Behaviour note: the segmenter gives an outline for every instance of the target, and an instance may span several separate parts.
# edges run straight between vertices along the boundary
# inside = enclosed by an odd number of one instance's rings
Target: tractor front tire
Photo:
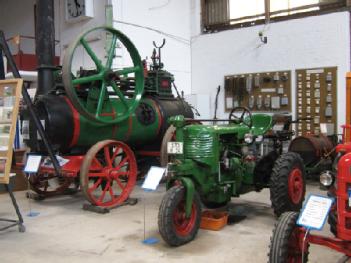
[[[300,247],[300,241],[299,239],[300,235],[299,228],[296,224],[297,219],[299,214],[296,212],[285,212],[279,219],[275,226],[271,240],[269,255],[269,263],[277,263],[298,262],[302,262],[302,250]],[[304,263],[308,261],[308,253],[309,245],[307,244],[304,249]]]
[[[270,196],[272,204],[275,215],[279,217],[283,213],[289,211],[300,211],[304,200],[306,190],[306,186],[304,166],[303,161],[299,154],[292,152],[288,152],[281,155],[275,163],[271,176],[270,185]]]
[[[185,190],[184,186],[176,185],[169,189],[166,193],[161,203],[158,216],[158,223],[159,231],[161,235],[165,242],[171,246],[180,246],[189,242],[193,240],[197,233],[200,226],[201,216],[201,204],[200,199],[196,191],[195,192],[193,198],[192,209],[190,217],[186,219],[185,212]]]

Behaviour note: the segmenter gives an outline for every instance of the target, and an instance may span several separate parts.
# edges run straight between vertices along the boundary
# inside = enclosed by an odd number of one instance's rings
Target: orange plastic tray
[[[218,231],[222,229],[227,223],[228,219],[228,213],[226,212],[222,212],[206,210],[202,212],[201,222],[200,224],[200,228],[208,230]]]

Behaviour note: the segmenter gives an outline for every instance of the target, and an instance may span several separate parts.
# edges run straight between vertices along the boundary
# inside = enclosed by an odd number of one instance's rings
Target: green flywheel
[[[142,62],[138,51],[129,38],[119,31],[110,27],[103,26],[88,30],[79,35],[68,47],[65,53],[63,63],[63,82],[66,93],[73,105],[80,114],[86,118],[97,123],[110,124],[118,123],[128,118],[136,109],[141,99],[144,88],[144,79]],[[128,52],[131,59],[131,66],[114,69],[113,64],[117,44],[117,40],[123,45]],[[94,69],[89,70],[90,74],[82,75],[78,74],[77,63],[73,58],[78,58],[81,62],[85,54],[92,62]],[[104,48],[96,49],[96,40],[102,39],[102,36],[106,36],[106,50],[102,56],[100,53]],[[127,91],[122,83],[128,79],[133,79],[133,87]],[[91,48],[94,44],[95,49]],[[100,58],[96,54],[100,54]]]

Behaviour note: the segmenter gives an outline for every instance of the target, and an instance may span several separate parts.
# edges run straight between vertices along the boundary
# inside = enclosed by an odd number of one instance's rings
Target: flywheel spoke
[[[100,74],[96,74],[94,75],[83,77],[77,78],[73,80],[72,81],[72,82],[74,86],[79,84],[83,84],[90,83],[95,81],[102,80],[102,76]]]
[[[81,37],[80,42],[91,58],[95,64],[98,70],[99,71],[103,70],[104,67],[102,66],[101,62],[96,56],[92,49],[90,47],[86,40],[83,37],[82,39]]]
[[[106,65],[106,68],[111,68],[113,59],[114,57],[116,44],[117,40],[117,37],[114,33],[113,35],[110,48],[108,54]]]
[[[129,106],[127,100],[123,94],[114,82],[111,82],[111,85],[116,94],[122,102],[122,103],[127,110]]]
[[[96,117],[99,117],[102,112],[103,105],[105,97],[106,91],[106,85],[105,81],[103,81],[100,92],[98,102],[96,113]]]

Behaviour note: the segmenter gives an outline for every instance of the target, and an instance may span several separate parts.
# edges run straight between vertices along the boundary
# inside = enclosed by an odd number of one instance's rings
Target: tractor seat
[[[265,114],[253,114],[252,117],[252,124],[251,131],[254,136],[257,136],[266,134],[266,132],[270,130],[272,126],[273,120],[272,116]]]

